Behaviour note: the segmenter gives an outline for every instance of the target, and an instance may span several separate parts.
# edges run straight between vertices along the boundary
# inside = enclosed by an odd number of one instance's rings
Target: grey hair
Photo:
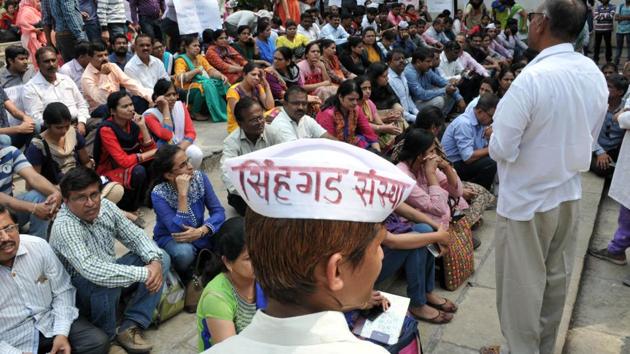
[[[550,32],[557,38],[567,42],[574,42],[582,30],[586,20],[587,11],[584,2],[580,0],[546,0],[542,6],[544,14],[549,20]]]

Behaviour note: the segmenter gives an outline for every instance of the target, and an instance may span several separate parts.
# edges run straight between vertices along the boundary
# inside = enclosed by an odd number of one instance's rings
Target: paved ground
[[[450,292],[438,289],[438,293],[458,302],[460,309],[450,324],[440,326],[421,323],[420,330],[425,353],[456,354],[477,353],[479,348],[485,345],[502,343],[495,303],[494,254],[494,224],[496,215],[494,211],[486,211],[484,215],[485,224],[475,232],[484,243],[475,253],[475,263],[476,271],[467,284],[456,291]],[[590,350],[591,340],[584,342],[583,331],[588,331],[595,339],[606,340],[610,337],[617,341],[613,343],[623,343],[625,336],[630,335],[629,318],[630,299],[620,297],[629,293],[616,283],[618,298],[614,299],[622,306],[608,306],[604,312],[599,311],[606,304],[613,305],[604,299],[585,304],[582,298],[578,301],[577,318],[595,319],[600,323],[599,327],[591,328],[584,320],[576,321],[580,326],[574,326],[569,333],[569,345],[572,349],[566,353],[600,353],[598,350]],[[194,315],[183,313],[163,324],[159,329],[150,329],[147,334],[154,345],[153,353],[196,353],[197,344],[196,320]],[[602,180],[590,174],[585,174],[583,180],[584,196],[582,204],[580,234],[575,236],[579,251],[576,260],[576,271],[570,296],[575,299],[579,282],[584,255],[592,233],[603,186]],[[226,199],[227,195],[220,179],[218,164],[222,140],[226,135],[224,123],[216,124],[197,122],[198,140],[202,148],[209,157],[204,162],[204,169],[208,174],[219,197],[223,202],[229,216],[234,215],[233,211],[227,204]],[[616,212],[614,203],[607,201],[603,205],[598,229],[606,226],[607,230],[602,238],[607,239],[616,225]],[[403,280],[399,279],[388,283],[384,290],[404,295],[406,286]],[[562,342],[569,325],[570,315],[573,311],[573,299],[565,308],[566,316],[561,326]],[[584,281],[591,287],[592,271],[588,268],[593,261],[589,259]],[[155,217],[152,211],[145,209],[148,224],[153,225]],[[593,292],[601,288],[598,282],[593,289],[589,289],[588,298],[593,298]],[[623,276],[618,274],[607,278],[610,283]],[[601,351],[601,353],[622,353],[613,349],[609,351]],[[146,228],[147,234],[152,234],[152,226]],[[124,252],[123,248],[119,246],[118,252]],[[601,283],[606,279],[595,278]],[[613,315],[621,312],[621,318]],[[603,332],[609,337],[600,337]],[[581,309],[587,306],[589,310]]]
[[[583,354],[598,353],[603,354],[630,353],[630,288],[623,285],[621,280],[630,276],[630,269],[626,266],[619,266],[590,256],[586,256],[583,275],[570,329],[568,333],[564,354]],[[600,205],[598,219],[591,242],[591,247],[600,248],[605,247],[616,230],[619,205],[607,196]]]

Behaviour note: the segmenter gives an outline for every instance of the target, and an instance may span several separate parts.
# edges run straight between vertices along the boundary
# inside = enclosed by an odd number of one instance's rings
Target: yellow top
[[[291,41],[285,36],[281,36],[277,39],[276,44],[276,48],[283,47],[287,47],[293,50],[293,49],[297,48],[301,46],[306,46],[309,42],[308,38],[305,36],[301,34],[296,34],[296,35],[293,41]]]
[[[203,94],[203,89],[201,84],[194,82],[183,82],[183,86],[181,81],[180,75],[190,71],[186,62],[183,58],[177,58],[174,64],[175,82],[176,86],[181,88],[185,90],[192,88],[198,88]],[[200,54],[196,56],[197,64],[202,66],[206,72],[208,72],[214,69],[209,63],[203,55]]]
[[[231,107],[230,102],[231,100],[235,103],[239,101],[241,97],[239,93],[235,88],[241,83],[236,83],[229,88],[226,95],[227,105],[227,130],[229,134],[239,127]],[[264,86],[258,84],[259,97],[265,94]],[[264,105],[263,108],[264,111]]]
[[[379,53],[376,51],[378,50],[373,47],[375,46],[365,46],[367,51],[367,58],[370,63],[380,62],[381,60]]]

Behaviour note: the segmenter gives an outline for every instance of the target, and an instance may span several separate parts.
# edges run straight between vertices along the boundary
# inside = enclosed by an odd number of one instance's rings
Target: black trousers
[[[453,164],[461,180],[475,183],[480,185],[490,191],[497,171],[497,163],[488,156],[485,156],[469,164],[459,161]]]
[[[104,332],[80,316],[72,325],[68,336],[68,340],[70,343],[72,354],[108,354],[110,346],[110,340]],[[40,354],[51,352],[54,338],[47,338],[40,333],[38,352]]]
[[[605,56],[606,62],[612,62],[612,44],[611,46],[612,31],[596,31],[595,34],[594,55],[593,57],[595,62],[598,63],[601,46],[602,38],[605,43]]]

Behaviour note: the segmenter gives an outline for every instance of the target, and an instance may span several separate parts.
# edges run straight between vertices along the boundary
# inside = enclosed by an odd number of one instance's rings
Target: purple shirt
[[[164,13],[164,0],[129,0],[132,22],[136,24],[138,23],[138,16],[144,16],[149,17],[155,19],[160,17],[160,12]]]
[[[456,60],[467,70],[473,71],[481,76],[488,77],[489,75],[488,71],[478,62],[467,52],[463,51],[461,55]]]

